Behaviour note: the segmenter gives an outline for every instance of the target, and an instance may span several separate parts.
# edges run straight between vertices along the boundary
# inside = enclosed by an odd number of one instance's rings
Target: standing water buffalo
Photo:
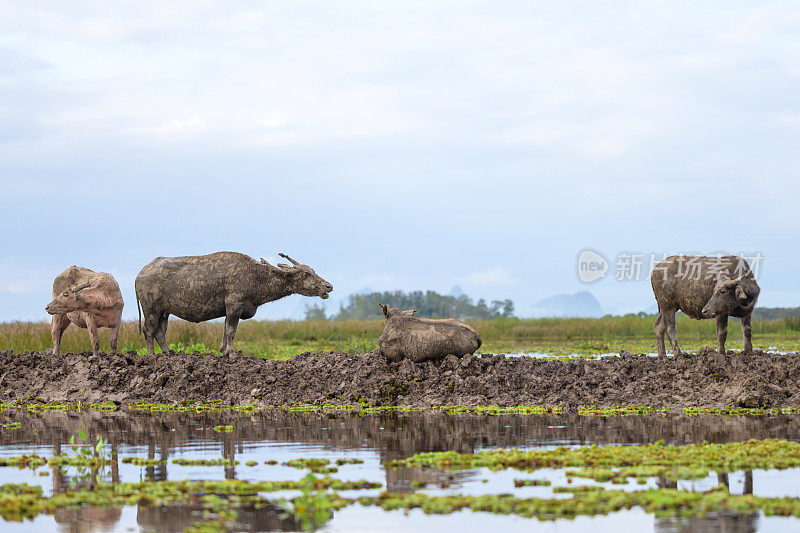
[[[707,257],[703,256],[671,256],[660,262],[651,275],[651,282],[660,313],[654,324],[660,358],[666,356],[664,334],[668,335],[674,355],[680,354],[676,333],[676,312],[680,310],[693,319],[716,318],[719,352],[725,354],[728,316],[740,317],[744,339],[744,353],[752,352],[751,329],[751,315],[760,292],[759,287],[749,266],[743,258],[734,256]]]
[[[116,353],[118,335],[124,303],[118,284],[109,273],[95,272],[86,268],[72,266],[55,278],[53,285],[53,299],[44,309],[53,316],[51,324],[51,334],[53,342],[52,354],[59,355],[62,336],[65,329],[72,323],[82,328],[88,329],[93,353],[97,356],[99,349],[99,338],[97,329],[102,327],[111,328],[110,346],[112,353]]]
[[[474,353],[481,345],[481,340],[477,332],[467,324],[454,319],[433,319],[417,318],[413,316],[416,310],[400,310],[379,303],[386,319],[384,330],[378,341],[379,350],[388,360],[396,362],[408,358],[415,362],[440,359],[450,354],[461,356]]]
[[[154,339],[165,353],[168,349],[166,335],[169,314],[191,322],[198,322],[225,317],[225,323],[221,351],[227,355],[234,354],[234,339],[239,319],[251,319],[260,305],[297,293],[305,296],[327,298],[333,289],[332,285],[320,277],[309,266],[301,264],[284,254],[278,254],[291,262],[292,266],[284,264],[273,266],[263,259],[257,261],[244,254],[232,252],[218,252],[203,256],[161,257],[155,259],[143,268],[135,280],[137,307],[141,301],[140,326],[146,340],[149,354],[154,355]],[[141,324],[142,311],[145,319],[143,330]]]

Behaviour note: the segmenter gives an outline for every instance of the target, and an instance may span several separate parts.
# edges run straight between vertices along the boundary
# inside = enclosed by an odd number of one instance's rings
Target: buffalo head
[[[90,286],[90,283],[84,283],[77,286],[67,288],[59,294],[45,307],[45,311],[52,315],[63,314],[74,311],[80,310],[86,306],[83,298],[82,291]]]
[[[721,279],[716,283],[713,294],[702,310],[703,318],[710,318],[724,315],[737,316],[748,315],[754,307],[759,292],[757,286],[749,280],[742,277],[732,279]]]
[[[323,299],[327,299],[334,286],[318,275],[310,266],[299,263],[287,255],[279,252],[279,255],[293,264],[289,265],[281,263],[274,267],[262,258],[261,262],[266,265],[281,272],[291,286],[294,292],[308,297],[318,296]]]

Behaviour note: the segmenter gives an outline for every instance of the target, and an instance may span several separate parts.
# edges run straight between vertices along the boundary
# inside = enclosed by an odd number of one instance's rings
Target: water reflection
[[[101,435],[108,439],[110,445],[146,446],[149,458],[168,459],[169,450],[200,442],[219,444],[223,456],[232,458],[241,452],[242,443],[266,441],[318,445],[330,450],[372,449],[378,451],[383,461],[401,458],[423,451],[455,450],[464,453],[490,447],[526,447],[556,445],[621,444],[647,443],[662,440],[669,444],[742,441],[751,438],[778,438],[800,440],[800,418],[789,415],[726,418],[710,416],[686,417],[681,416],[581,417],[573,414],[540,416],[447,415],[438,413],[393,413],[363,417],[314,413],[294,413],[275,409],[252,414],[235,412],[217,413],[149,413],[49,412],[32,414],[2,413],[0,422],[21,421],[21,429],[0,432],[0,447],[19,446],[54,446],[65,443],[81,428],[91,436]],[[232,433],[217,433],[210,429],[219,425],[233,425]],[[152,479],[163,479],[165,472],[153,469]]]
[[[656,519],[654,530],[655,533],[751,533],[758,531],[759,517],[758,513],[750,514],[724,514],[711,517],[675,517]]]
[[[83,508],[79,509],[65,509],[57,510],[54,514],[54,518],[56,522],[60,526],[60,530],[66,533],[86,533],[106,530],[119,522],[122,512],[120,508]]]
[[[155,507],[139,506],[137,510],[137,523],[144,531],[156,533],[170,533],[178,531],[183,531],[203,518],[203,512],[187,506],[183,507]],[[247,508],[241,509],[238,513],[235,530],[240,531],[262,532],[271,531],[301,531],[302,527],[293,517],[285,516],[285,512],[277,506],[267,506],[259,509]]]

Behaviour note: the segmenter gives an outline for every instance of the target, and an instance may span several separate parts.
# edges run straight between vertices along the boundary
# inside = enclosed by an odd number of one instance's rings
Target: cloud
[[[495,265],[480,271],[476,271],[464,276],[458,278],[460,283],[472,285],[504,285],[514,283],[518,281],[507,269],[500,265]]]
[[[76,4],[14,0],[0,3],[0,203],[6,237],[3,252],[20,258],[20,263],[1,271],[0,291],[24,297],[42,286],[42,296],[31,297],[31,314],[40,313],[55,274],[69,264],[140,266],[154,256],[205,253],[226,249],[257,252],[297,249],[345,295],[362,287],[416,289],[453,286],[455,265],[469,265],[458,282],[474,297],[512,297],[521,308],[552,292],[575,292],[574,255],[587,244],[606,250],[764,249],[784,271],[774,279],[791,300],[799,289],[793,273],[800,256],[789,244],[800,215],[793,202],[800,193],[798,150],[800,57],[793,48],[800,25],[797,8],[777,3],[741,3],[721,11],[718,5],[694,3],[679,11],[665,3],[587,3],[579,10],[560,2],[361,2],[313,3],[270,1],[241,4],[196,1]],[[602,303],[621,309],[650,289],[611,290]],[[64,223],[76,211],[91,220],[90,238]],[[738,216],[704,216],[717,206],[736,206]],[[51,265],[54,271],[30,280],[31,266]],[[3,299],[0,319],[21,316]],[[664,209],[701,215],[663,218]],[[480,270],[488,257],[505,265]]]
[[[153,128],[153,132],[161,134],[168,134],[190,132],[200,131],[204,126],[204,121],[197,117],[190,117],[185,119],[176,119],[165,122]]]

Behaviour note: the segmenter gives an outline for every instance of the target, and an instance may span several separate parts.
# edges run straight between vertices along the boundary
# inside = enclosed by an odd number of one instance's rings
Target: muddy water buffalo
[[[401,310],[380,304],[386,319],[384,330],[378,341],[379,351],[390,361],[399,361],[406,357],[415,362],[440,359],[450,354],[461,356],[474,353],[481,345],[481,340],[477,332],[467,324],[454,319],[429,319],[413,317],[416,310]]]
[[[244,254],[232,252],[219,252],[203,256],[161,257],[155,259],[143,268],[135,280],[137,307],[141,302],[141,311],[144,315],[144,326],[139,326],[146,339],[149,354],[154,354],[154,340],[167,352],[166,333],[170,313],[189,322],[198,322],[225,317],[225,322],[221,351],[229,355],[234,353],[234,339],[239,319],[251,319],[260,305],[294,294],[326,299],[333,288],[331,284],[316,274],[309,266],[301,264],[284,254],[278,254],[293,264],[273,266],[263,259],[257,261]]]
[[[44,309],[52,315],[51,332],[53,343],[52,351],[56,355],[60,354],[61,341],[64,330],[72,323],[89,331],[93,354],[97,355],[99,348],[99,338],[97,328],[111,328],[110,346],[112,353],[116,353],[118,335],[124,303],[118,284],[111,274],[100,272],[95,272],[87,268],[72,266],[55,278],[53,286],[53,299]]]
[[[680,354],[676,333],[676,312],[680,310],[693,319],[716,318],[719,352],[725,354],[728,316],[740,317],[744,339],[744,353],[752,352],[751,329],[751,315],[759,295],[760,289],[748,264],[743,258],[734,256],[671,256],[660,262],[651,275],[651,282],[660,313],[654,324],[654,328],[657,338],[659,356],[666,357],[664,334],[668,335],[674,355]]]

